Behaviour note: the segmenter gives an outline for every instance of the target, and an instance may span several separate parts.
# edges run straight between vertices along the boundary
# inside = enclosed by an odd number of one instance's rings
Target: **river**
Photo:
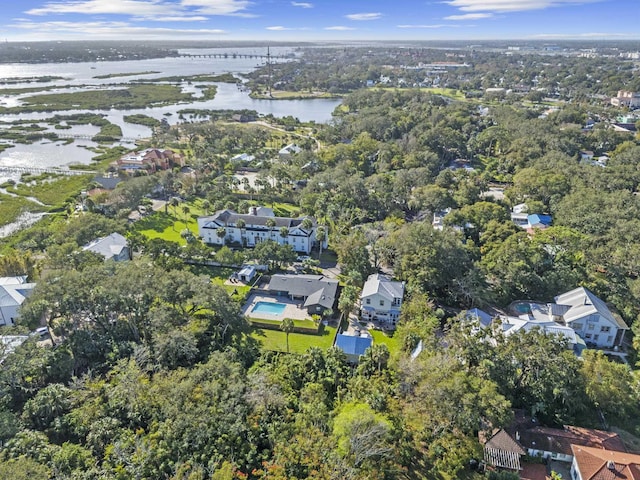
[[[38,64],[0,64],[0,79],[7,79],[52,76],[65,78],[46,83],[17,83],[0,87],[11,88],[55,86],[66,92],[69,87],[84,85],[103,86],[107,84],[123,85],[135,79],[183,75],[234,73],[241,76],[254,70],[262,60],[254,58],[203,58],[175,57],[169,58],[114,62],[62,63]],[[147,127],[124,122],[123,116],[139,113],[159,119],[166,118],[171,125],[181,121],[177,112],[186,108],[219,110],[224,109],[245,109],[254,110],[261,114],[272,114],[277,117],[290,115],[303,121],[328,122],[331,118],[331,114],[341,101],[337,99],[274,100],[250,99],[248,92],[241,90],[234,84],[217,83],[218,90],[213,100],[192,102],[153,108],[130,110],[97,110],[92,112],[106,115],[108,120],[121,127],[125,138],[145,138],[151,136],[151,130]],[[46,141],[29,145],[18,145],[0,153],[0,166],[39,167],[67,166],[74,164],[89,164],[94,154],[86,147],[95,147],[96,143],[86,140],[77,140],[70,144]],[[56,112],[62,115],[78,113],[82,111],[55,112],[12,115],[0,115],[0,123],[20,119],[37,121],[52,117]],[[75,126],[70,130],[63,130],[64,134],[84,135],[97,133],[97,127],[85,126]],[[96,79],[95,76],[140,72],[155,71],[160,73],[102,79]],[[230,51],[225,49],[192,49],[181,52],[189,54],[209,54]],[[232,51],[239,54],[265,54],[264,49],[250,48],[237,48]],[[0,97],[0,105],[9,106],[19,104],[20,97]],[[273,48],[270,53],[277,56],[293,53],[291,48]],[[19,175],[10,175],[0,172],[0,182],[10,178],[16,179]],[[185,82],[182,86],[184,90],[197,92],[197,88]]]

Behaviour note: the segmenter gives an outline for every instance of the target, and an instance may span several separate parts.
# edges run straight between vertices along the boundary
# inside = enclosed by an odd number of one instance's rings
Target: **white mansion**
[[[222,245],[234,242],[247,247],[254,247],[259,243],[268,240],[272,240],[282,245],[286,244],[291,245],[296,252],[308,254],[317,243],[316,234],[318,226],[314,218],[308,217],[309,222],[305,222],[305,218],[276,217],[271,209],[262,207],[251,207],[249,214],[241,214],[228,210],[221,210],[210,216],[199,217],[197,221],[199,233],[205,243],[217,245]],[[322,244],[323,249],[327,247],[327,235],[325,234]],[[224,236],[219,235],[224,231]]]

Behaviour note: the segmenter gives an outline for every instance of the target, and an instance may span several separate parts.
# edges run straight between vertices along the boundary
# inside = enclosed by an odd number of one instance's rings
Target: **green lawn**
[[[176,242],[182,245],[186,245],[186,240],[181,237],[181,232],[188,227],[196,236],[198,231],[197,217],[204,214],[200,199],[193,202],[184,202],[175,207],[168,206],[168,214],[161,210],[135,223],[135,230],[144,235],[149,239],[160,238],[164,240]],[[183,206],[189,207],[189,213],[185,215],[182,211]]]
[[[225,285],[226,280],[237,270],[230,267],[215,267],[203,265],[188,265],[187,268],[193,273],[199,275],[206,275],[210,277],[213,284],[219,285],[223,287],[231,297],[232,299],[244,301],[251,288],[250,286],[234,285]]]
[[[318,335],[313,335],[294,333],[289,334],[290,353],[301,354],[305,352],[311,347],[318,347],[325,350],[331,347],[336,333],[336,328],[325,326],[322,333]],[[286,333],[274,330],[254,329],[252,336],[262,343],[262,348],[266,350],[279,351],[286,352]]]
[[[401,351],[401,345],[398,336],[394,335],[390,336],[380,330],[369,330],[374,340],[374,343],[386,344],[392,356],[394,356]]]
[[[448,97],[453,99],[463,101],[465,99],[464,93],[456,89],[444,88],[428,87],[430,88],[425,88],[421,89],[431,93],[435,95],[440,95]]]
[[[313,320],[308,319],[304,320],[296,319],[292,319],[295,327],[304,329],[315,330],[318,328]],[[279,329],[282,322],[281,320],[274,320],[255,318],[249,318],[250,322],[255,322],[260,324],[271,325]]]

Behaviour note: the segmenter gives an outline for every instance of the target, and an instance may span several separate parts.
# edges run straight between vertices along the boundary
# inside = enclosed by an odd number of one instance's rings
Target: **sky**
[[[576,39],[603,40],[640,39],[640,0],[277,0],[0,0],[0,41],[3,37],[8,41],[70,40],[225,40],[229,41],[246,40],[291,41],[505,39],[548,40]]]

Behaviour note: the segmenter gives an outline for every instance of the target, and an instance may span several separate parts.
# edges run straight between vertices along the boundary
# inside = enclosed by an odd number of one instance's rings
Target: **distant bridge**
[[[212,53],[210,54],[180,54],[179,57],[184,58],[213,58],[236,59],[242,59],[279,60],[291,59],[293,57],[284,55],[283,56],[262,54],[250,54],[228,53]]]
[[[91,135],[69,134],[64,134],[56,133],[59,139],[72,139],[87,140],[91,141],[96,135]],[[140,138],[124,137],[119,138],[114,138],[113,141],[123,143],[134,143],[143,139]],[[44,136],[43,136],[43,138],[49,138]]]
[[[66,168],[60,168],[52,167],[48,168],[28,167],[22,167],[0,166],[0,172],[11,173],[15,173],[24,174],[22,173],[41,174],[48,173],[68,176],[87,175],[94,175],[98,172],[83,170],[73,170]]]

